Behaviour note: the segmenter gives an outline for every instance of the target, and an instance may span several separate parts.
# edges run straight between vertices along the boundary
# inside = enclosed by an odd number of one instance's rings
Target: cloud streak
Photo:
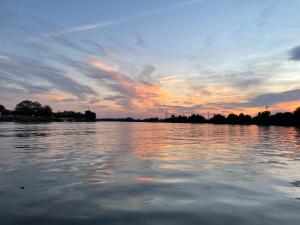
[[[191,0],[189,1],[185,1],[181,3],[175,4],[169,7],[160,8],[139,13],[130,15],[115,19],[106,21],[102,21],[94,23],[86,24],[81,25],[68,28],[67,28],[56,33],[53,35],[57,35],[71,33],[84,31],[97,29],[114,25],[124,22],[132,20],[150,16],[158,14],[170,9],[173,9],[185,7],[197,4],[203,3],[205,0]]]
[[[66,92],[83,100],[86,99],[87,96],[92,95],[96,96],[97,94],[93,89],[88,86],[81,84],[75,80],[65,75],[64,71],[54,68],[38,60],[32,58],[19,55],[12,54],[8,54],[6,57],[10,59],[0,61],[0,71],[1,81],[9,84],[16,84],[22,87],[29,92],[40,93],[48,92],[50,90],[55,89],[64,92]],[[32,84],[27,81],[34,81],[40,84]],[[46,83],[42,86],[41,83]]]
[[[294,89],[296,90],[285,91],[287,92],[275,93],[271,93],[260,95],[252,99],[247,103],[246,102],[245,106],[252,107],[258,107],[268,105],[274,105],[278,103],[293,101],[300,101],[300,89]]]
[[[134,80],[130,78],[124,74],[114,69],[107,66],[99,60],[94,60],[89,62],[89,65],[85,65],[84,68],[83,73],[97,81],[99,85],[107,87],[110,90],[118,94],[117,96],[107,97],[103,100],[115,101],[121,106],[127,108],[132,108],[133,106],[137,108],[144,107],[153,107],[161,101],[167,95],[166,91],[158,83],[154,82],[139,82]],[[147,74],[153,72],[155,68],[149,67],[147,73]]]

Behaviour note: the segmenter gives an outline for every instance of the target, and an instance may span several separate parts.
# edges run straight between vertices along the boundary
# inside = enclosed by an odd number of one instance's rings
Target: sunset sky
[[[152,116],[164,117],[166,107],[170,114],[219,113],[223,114],[245,112],[253,115],[268,106],[272,112],[293,110],[300,105],[300,0],[125,0],[53,0],[49,1],[33,0],[0,0],[0,103],[9,109],[13,109],[15,104],[25,99],[34,100],[51,105],[54,111],[65,110],[83,111],[89,107],[96,112],[98,117],[122,117],[129,116],[142,118]]]

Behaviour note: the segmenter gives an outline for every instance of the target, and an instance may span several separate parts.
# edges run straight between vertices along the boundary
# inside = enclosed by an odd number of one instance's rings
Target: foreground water
[[[0,224],[28,224],[33,225],[56,224],[125,224],[140,225],[144,224],[163,225],[226,224],[230,225],[261,224],[300,225],[300,129],[292,127],[271,127],[187,124],[139,123],[66,123],[32,124],[0,123]]]

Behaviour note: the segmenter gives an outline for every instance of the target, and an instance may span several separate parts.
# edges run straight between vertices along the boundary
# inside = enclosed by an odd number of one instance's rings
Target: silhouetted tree
[[[42,106],[39,102],[35,101],[35,102],[27,100],[24,100],[16,105],[15,110],[16,115],[23,116],[45,117],[48,118],[52,117],[53,113],[52,112],[52,108],[48,105]]]
[[[295,119],[298,121],[300,120],[300,107],[297,107],[293,114],[294,114]]]
[[[96,120],[96,113],[89,111],[91,110],[86,110],[88,111],[85,111],[85,120],[91,122],[92,122]]]
[[[239,116],[236,116],[238,115],[231,113],[233,114],[229,114],[227,118],[227,122],[231,124],[235,124],[239,123]]]
[[[41,116],[49,118],[50,117],[52,117],[53,113],[52,112],[52,108],[48,105],[46,105],[42,107],[41,112]]]
[[[203,123],[207,120],[201,115],[197,114],[192,114],[191,116],[187,118],[188,120],[188,122],[197,123]]]
[[[289,112],[285,112],[283,113],[279,112],[279,113],[274,114],[276,115],[271,115],[270,118],[270,123],[272,124],[283,125],[287,125],[293,123],[294,118],[293,114]]]
[[[270,118],[271,112],[269,111],[265,111],[263,112],[259,112],[256,117],[253,118],[253,122],[257,124],[269,124],[270,122]]]
[[[143,121],[147,122],[159,122],[159,118],[157,117],[153,117],[155,118],[148,118]]]
[[[15,110],[15,111],[17,115],[30,116],[36,116],[40,115],[40,114],[42,110],[42,105],[38,102],[37,101],[33,102],[28,100],[25,100],[16,105]]]
[[[249,115],[245,115],[242,113],[240,113],[238,117],[240,117],[238,119],[240,124],[251,124],[252,122],[252,117]]]
[[[226,119],[225,116],[224,116],[220,114],[217,114],[213,116],[210,120],[210,122],[218,124],[222,124],[226,123]]]
[[[7,112],[8,110],[2,105],[0,105],[0,113],[3,114]]]

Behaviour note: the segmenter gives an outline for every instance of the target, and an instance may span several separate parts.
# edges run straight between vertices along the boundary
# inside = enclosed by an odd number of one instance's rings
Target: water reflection
[[[292,127],[271,127],[187,124],[121,123],[70,123],[26,124],[0,123],[0,214],[1,224],[140,224],[299,224],[300,198],[299,176],[300,162],[300,129]]]

